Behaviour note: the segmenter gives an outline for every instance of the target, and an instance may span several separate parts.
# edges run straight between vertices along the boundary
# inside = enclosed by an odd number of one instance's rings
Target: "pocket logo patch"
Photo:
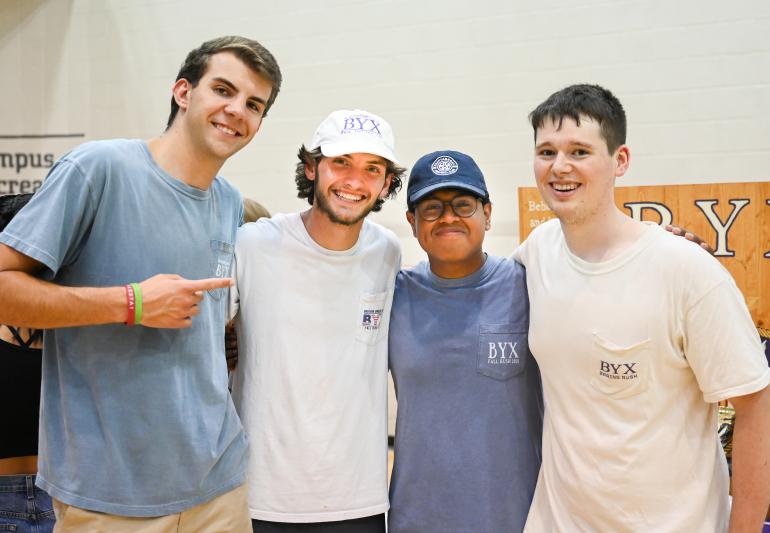
[[[605,378],[619,380],[630,380],[639,378],[637,371],[633,368],[639,363],[637,362],[616,364],[611,362],[600,360],[600,366],[599,375]]]
[[[361,326],[365,331],[375,331],[379,329],[380,322],[383,311],[383,307],[378,309],[365,309],[363,310]]]
[[[519,355],[516,350],[518,342],[503,341],[505,342],[488,342],[488,351],[487,364],[493,365],[504,364],[519,364]]]

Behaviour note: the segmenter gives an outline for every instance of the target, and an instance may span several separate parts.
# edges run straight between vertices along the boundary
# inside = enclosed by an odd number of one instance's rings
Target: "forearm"
[[[763,521],[770,503],[770,388],[766,387],[762,392],[732,400],[736,410],[736,418],[733,439],[733,500],[730,523],[730,533],[756,532],[761,530]]]
[[[90,287],[66,287],[38,279],[25,272],[9,270],[0,272],[0,323],[40,329],[49,329],[65,327],[125,322],[127,312],[125,289],[121,287],[94,288]]]

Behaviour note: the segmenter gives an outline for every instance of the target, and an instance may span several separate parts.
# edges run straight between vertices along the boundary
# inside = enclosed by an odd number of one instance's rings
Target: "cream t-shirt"
[[[715,401],[759,391],[770,383],[770,370],[743,298],[728,272],[702,249],[651,224],[639,240],[618,257],[603,263],[588,263],[569,252],[558,219],[539,226],[514,254],[525,266],[531,307],[529,341],[542,373],[545,403],[542,466],[525,530],[532,533],[592,531],[639,532],[726,531],[729,517],[727,466],[717,435],[717,407]]]

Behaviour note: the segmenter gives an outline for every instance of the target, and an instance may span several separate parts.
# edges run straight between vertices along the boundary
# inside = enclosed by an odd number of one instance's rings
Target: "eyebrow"
[[[215,77],[211,80],[217,82],[223,84],[227,86],[232,90],[237,92],[238,89],[233,83],[226,79],[221,77]],[[252,96],[247,99],[250,101],[255,101],[260,103],[264,105],[266,101],[259,97],[255,96]]]
[[[366,161],[366,164],[376,164],[381,165],[387,167],[387,162],[384,158],[378,157],[378,159]],[[342,157],[350,159],[352,159],[352,155],[350,154],[341,154],[343,155],[337,157]]]
[[[576,141],[571,140],[566,143],[572,146],[582,147],[589,148],[593,148],[594,146],[593,144]],[[552,145],[553,143],[549,141],[544,141],[535,145],[535,150],[543,147]]]

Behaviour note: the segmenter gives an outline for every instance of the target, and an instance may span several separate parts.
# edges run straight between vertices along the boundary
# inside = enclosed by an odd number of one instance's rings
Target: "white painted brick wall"
[[[574,1],[450,0],[211,1],[207,0],[3,0],[0,12],[1,134],[83,131],[90,138],[155,135],[164,128],[173,78],[186,52],[207,38],[232,32],[257,38],[275,53],[286,77],[283,91],[256,141],[228,162],[223,172],[248,196],[258,199],[274,212],[298,210],[304,205],[294,197],[293,172],[296,151],[326,114],[337,107],[362,107],[385,116],[396,129],[400,157],[408,165],[425,152],[446,147],[472,153],[486,174],[495,204],[487,250],[508,255],[518,240],[516,187],[531,185],[532,135],[525,115],[553,91],[575,82],[599,82],[617,93],[628,111],[632,167],[623,185],[767,180],[770,175],[770,3],[766,0],[578,0]],[[405,262],[411,265],[423,257],[404,220],[404,194],[374,217],[402,237]],[[23,147],[64,152],[66,141],[30,142]],[[0,149],[21,146],[5,143]]]
[[[531,135],[525,118],[529,110],[552,91],[575,81],[596,81],[609,87],[623,99],[630,118],[629,138],[634,159],[626,184],[765,179],[768,171],[770,88],[770,3],[758,0],[727,5],[714,0],[669,2],[644,0],[604,2],[477,2],[447,1],[223,2],[218,10],[205,1],[89,1],[55,2],[6,0],[0,15],[0,65],[6,73],[1,89],[5,127],[9,132],[81,129],[91,137],[150,136],[163,129],[173,75],[186,51],[206,38],[226,32],[257,36],[277,54],[286,76],[285,89],[257,141],[226,165],[226,172],[248,195],[257,197],[275,211],[294,210],[303,204],[293,199],[291,172],[295,150],[330,109],[359,105],[385,115],[397,129],[400,155],[407,164],[426,151],[450,147],[470,151],[487,173],[496,204],[494,238],[512,243],[499,251],[505,254],[516,239],[515,187],[530,184]],[[376,218],[408,238],[402,215],[403,201],[397,201]],[[420,256],[407,253],[410,264]]]

